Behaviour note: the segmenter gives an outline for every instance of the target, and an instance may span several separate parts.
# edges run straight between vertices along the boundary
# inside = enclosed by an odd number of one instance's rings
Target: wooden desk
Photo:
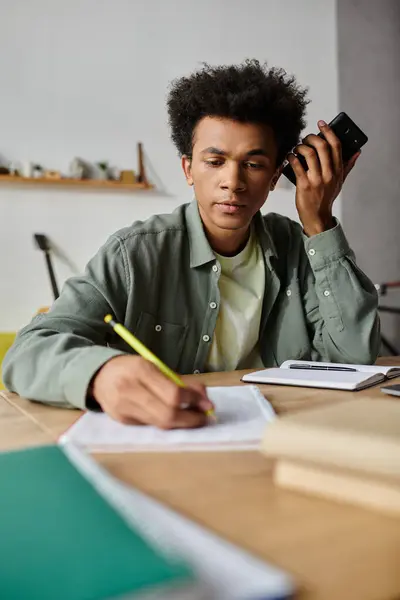
[[[28,446],[36,446],[52,442],[52,437],[46,433],[35,423],[22,414],[18,408],[11,403],[5,402],[4,398],[0,398],[0,451],[15,449]],[[5,392],[0,392],[0,394],[5,394]]]
[[[279,489],[272,484],[270,460],[255,452],[216,453],[95,455],[99,462],[114,475],[151,495],[226,538],[292,573],[300,587],[300,598],[310,600],[391,600],[400,596],[400,520],[364,510]],[[63,410],[29,402],[14,395],[0,392],[0,441],[2,449],[44,443],[54,440],[81,415],[80,411]],[[279,413],[304,409],[319,404],[369,397],[379,400],[383,396],[377,387],[355,393],[272,386],[259,386]],[[189,376],[185,380],[196,378],[208,385],[237,385],[243,372]],[[399,364],[400,359],[383,359],[386,364]]]

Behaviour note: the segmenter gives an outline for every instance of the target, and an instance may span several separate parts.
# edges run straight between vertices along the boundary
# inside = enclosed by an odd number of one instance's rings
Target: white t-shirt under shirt
[[[244,249],[234,257],[227,257],[214,253],[221,266],[221,273],[219,281],[220,305],[216,326],[206,365],[207,371],[227,371],[244,368],[263,368],[263,364],[258,349],[258,343],[265,284],[265,269],[263,256],[256,235],[253,230]]]

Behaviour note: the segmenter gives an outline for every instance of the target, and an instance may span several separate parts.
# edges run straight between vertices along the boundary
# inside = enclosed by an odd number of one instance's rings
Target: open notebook
[[[254,383],[287,385],[322,388],[337,389],[355,391],[367,388],[383,381],[400,375],[400,366],[360,365],[322,362],[287,360],[278,368],[267,369],[243,375],[242,381]]]
[[[255,386],[235,386],[231,387],[207,387],[208,398],[214,403],[217,420],[200,429],[180,429],[164,431],[151,426],[143,426],[125,425],[115,421],[105,414],[100,413],[87,413],[76,422],[61,438],[61,442],[71,442],[95,452],[154,451],[203,450],[240,450],[257,448],[261,442],[266,425],[275,417],[274,409]]]

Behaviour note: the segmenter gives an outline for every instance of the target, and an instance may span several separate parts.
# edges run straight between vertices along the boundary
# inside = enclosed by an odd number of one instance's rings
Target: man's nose
[[[246,188],[246,184],[243,171],[240,164],[232,162],[232,163],[225,165],[223,172],[223,176],[221,180],[220,187],[225,190],[231,192],[231,193],[244,191]]]

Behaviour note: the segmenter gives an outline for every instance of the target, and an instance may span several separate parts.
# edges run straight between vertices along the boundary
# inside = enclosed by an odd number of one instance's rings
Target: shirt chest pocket
[[[284,361],[288,359],[305,359],[309,352],[310,346],[301,293],[298,280],[293,280],[287,287],[282,289],[279,301],[276,306],[276,312],[274,316],[274,320],[275,334],[271,337],[277,341],[274,347],[274,353],[277,364],[279,365]]]
[[[149,348],[153,353],[170,367],[175,370],[178,368],[184,345],[188,327],[187,325],[176,324],[163,321],[146,312],[142,312],[139,317],[137,325],[134,332],[137,338]]]

